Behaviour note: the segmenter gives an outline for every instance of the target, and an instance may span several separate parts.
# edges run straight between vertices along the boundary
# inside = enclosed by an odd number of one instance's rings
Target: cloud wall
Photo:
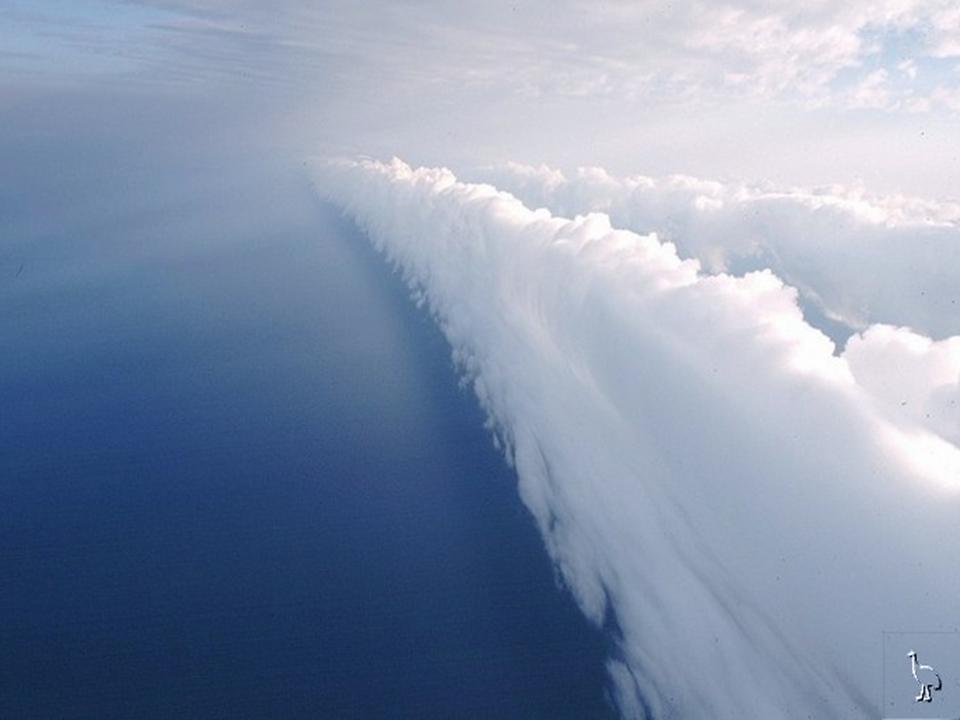
[[[625,718],[874,718],[880,695],[881,631],[909,629],[950,630],[960,625],[960,579],[954,553],[960,482],[955,417],[926,418],[928,411],[949,408],[957,396],[957,339],[935,342],[908,330],[882,326],[865,331],[839,358],[830,339],[804,321],[795,290],[768,270],[743,275],[709,274],[656,236],[615,229],[603,213],[565,219],[525,205],[491,186],[461,183],[447,170],[361,160],[322,165],[315,170],[318,190],[356,220],[436,317],[518,475],[520,491],[567,586],[587,616],[618,638],[609,666],[613,694]]]
[[[675,243],[681,255],[697,258],[713,272],[744,267],[769,268],[801,291],[803,297],[831,317],[859,330],[876,321],[905,325],[938,337],[960,334],[960,204],[900,196],[873,197],[862,190],[836,186],[815,190],[781,189],[705,180],[686,176],[651,177],[636,175],[616,178],[601,168],[582,168],[569,176],[557,170],[512,163],[475,173],[476,177],[511,193],[531,207],[544,207],[564,217],[598,211],[608,213],[615,225],[641,232],[657,231],[662,239]]]

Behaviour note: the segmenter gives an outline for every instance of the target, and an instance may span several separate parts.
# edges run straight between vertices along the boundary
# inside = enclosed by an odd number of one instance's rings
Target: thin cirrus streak
[[[883,326],[869,329],[839,357],[830,339],[804,321],[794,290],[767,270],[743,275],[709,274],[655,236],[614,229],[606,215],[593,214],[570,220],[529,208],[491,186],[460,183],[448,170],[362,160],[321,164],[316,171],[317,189],[353,217],[432,311],[517,472],[521,496],[538,523],[549,553],[586,616],[616,635],[616,651],[608,662],[613,693],[624,717],[799,718],[866,718],[876,716],[881,631],[909,627],[939,630],[957,627],[960,580],[950,553],[960,496],[960,452],[947,433],[889,403],[892,384],[900,382],[919,399],[956,393],[956,341],[935,343],[909,331]],[[897,376],[903,362],[914,363],[907,379]]]
[[[779,189],[713,181],[686,176],[653,177],[638,175],[617,178],[601,168],[581,168],[569,176],[556,169],[511,163],[475,172],[472,176],[513,194],[530,207],[544,207],[564,217],[598,211],[608,213],[616,225],[643,233],[653,231],[677,245],[682,255],[699,259],[711,272],[748,266],[769,268],[800,290],[805,300],[818,306],[829,317],[857,330],[877,321],[903,325],[937,337],[960,334],[960,204],[902,196],[872,197],[859,188]]]

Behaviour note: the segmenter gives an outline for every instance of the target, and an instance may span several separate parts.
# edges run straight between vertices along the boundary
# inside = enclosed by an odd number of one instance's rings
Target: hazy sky
[[[577,0],[473,3],[416,1],[218,2],[203,0],[55,0],[39,3],[5,0],[0,5],[3,94],[64,86],[127,88],[211,99],[258,123],[271,140],[301,153],[397,155],[422,163],[473,164],[510,160],[557,165],[599,164],[617,172],[682,173],[807,185],[861,180],[872,189],[955,197],[960,147],[960,10],[952,1],[894,0],[886,2],[584,2]]]

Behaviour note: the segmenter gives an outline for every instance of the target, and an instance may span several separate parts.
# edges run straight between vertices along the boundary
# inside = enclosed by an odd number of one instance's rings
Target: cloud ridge
[[[549,167],[509,163],[473,173],[469,176],[492,183],[532,207],[544,207],[565,218],[596,211],[608,213],[614,224],[640,232],[658,231],[662,239],[675,243],[681,255],[699,259],[710,272],[767,267],[801,291],[802,297],[836,320],[858,331],[877,321],[903,325],[939,337],[960,334],[960,203],[905,196],[871,196],[861,188],[836,186],[813,189],[764,187],[678,175],[659,177],[639,175],[616,177],[597,167],[580,168],[570,176]]]
[[[317,166],[317,189],[356,219],[436,318],[517,474],[520,494],[538,524],[549,553],[584,613],[596,624],[617,629],[617,650],[609,665],[614,697],[624,717],[801,718],[875,717],[881,632],[927,622],[926,629],[950,629],[960,622],[954,600],[960,587],[953,558],[930,553],[953,543],[960,471],[954,426],[942,417],[934,424],[922,412],[902,413],[890,389],[909,386],[911,400],[945,409],[957,392],[957,339],[935,342],[900,327],[872,327],[839,357],[831,340],[804,320],[795,291],[767,269],[742,275],[703,274],[699,260],[681,258],[671,243],[613,227],[607,214],[594,213],[567,219],[534,209],[489,185],[462,184],[450,171],[354,159]],[[914,372],[905,372],[891,357],[907,358]]]

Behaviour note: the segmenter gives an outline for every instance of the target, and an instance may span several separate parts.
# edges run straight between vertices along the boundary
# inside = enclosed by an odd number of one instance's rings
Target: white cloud
[[[897,64],[897,70],[904,74],[908,79],[913,80],[916,78],[917,72],[917,67],[915,59],[907,59]]]
[[[890,107],[892,100],[892,95],[888,85],[888,72],[881,68],[869,74],[860,81],[850,94],[850,103],[853,107],[881,109]]]
[[[516,465],[521,495],[540,526],[546,545],[585,613],[599,624],[612,612],[623,635],[608,667],[624,716],[743,718],[875,718],[882,629],[951,629],[960,622],[960,577],[947,550],[955,541],[960,465],[950,426],[924,416],[956,397],[957,339],[937,344],[902,329],[871,328],[839,358],[830,340],[803,320],[795,291],[768,271],[737,276],[702,274],[698,261],[682,259],[655,236],[614,229],[603,213],[566,220],[526,206],[490,186],[461,184],[450,172],[365,161],[321,166],[316,173],[321,194],[345,207],[430,306]],[[918,404],[907,416],[899,412],[901,395]],[[717,193],[697,185],[708,209]]]
[[[868,391],[885,412],[903,422],[926,427],[954,445],[960,446],[960,335],[937,342],[905,328],[877,325],[850,339],[844,355],[858,383]]]
[[[949,111],[960,113],[960,88],[944,86],[938,86],[931,92],[930,97],[931,102],[941,107],[947,108]]]
[[[769,268],[798,288],[807,301],[820,307],[829,316],[857,329],[873,322],[893,322],[940,337],[960,333],[960,204],[901,196],[870,196],[861,189],[835,186],[812,191],[715,182],[683,176],[656,178],[644,176],[615,177],[598,168],[582,168],[569,178],[555,169],[509,164],[473,174],[513,194],[532,207],[545,207],[565,217],[597,211],[609,213],[615,224],[641,232],[655,231],[678,246],[682,255],[697,258],[712,272],[742,267]]]
[[[946,58],[953,58],[960,57],[960,7],[954,2],[937,3],[938,6],[931,16],[929,24],[930,34],[930,54],[935,57]]]

